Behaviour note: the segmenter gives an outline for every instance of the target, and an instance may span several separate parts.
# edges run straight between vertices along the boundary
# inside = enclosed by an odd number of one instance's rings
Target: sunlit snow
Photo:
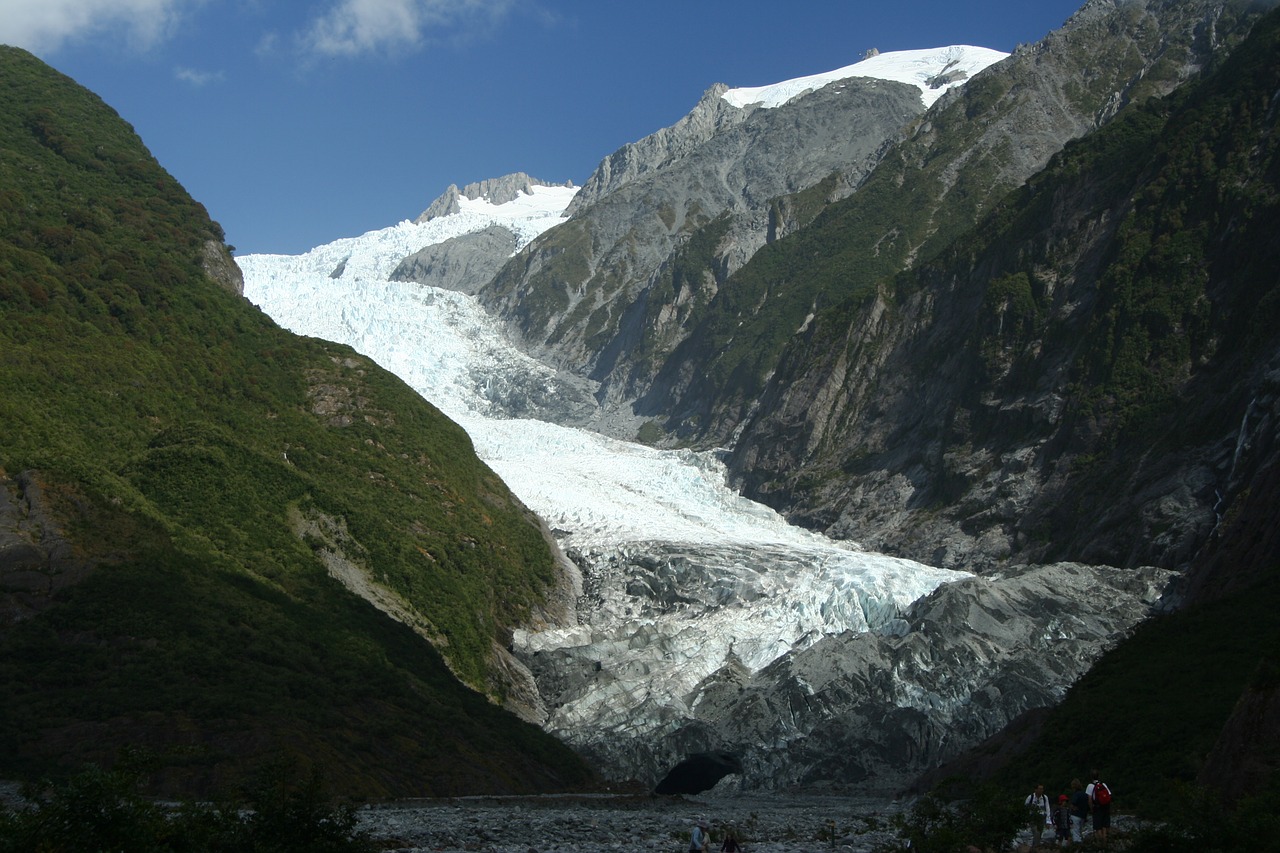
[[[728,489],[724,468],[714,454],[661,450],[543,421],[513,418],[491,391],[496,383],[542,384],[550,395],[557,392],[557,372],[512,348],[496,322],[468,295],[386,278],[402,258],[429,245],[500,222],[518,234],[521,246],[558,222],[574,190],[537,186],[532,193],[502,207],[464,200],[463,212],[420,224],[406,223],[325,245],[299,256],[253,255],[238,259],[245,275],[245,296],[292,331],[351,345],[397,375],[469,431],[477,452],[525,503],[545,519],[566,552],[586,568],[588,592],[575,625],[516,637],[517,644],[532,651],[600,643],[611,656],[609,677],[557,709],[552,727],[597,726],[621,712],[616,702],[673,702],[732,655],[753,670],[827,635],[844,631],[891,630],[899,610],[942,583],[965,575],[862,551],[787,524],[778,514]],[[650,597],[634,594],[637,583],[656,592]]]
[[[722,99],[739,108],[754,104],[769,108],[775,108],[802,94],[822,88],[833,82],[853,77],[867,77],[911,84],[920,87],[922,101],[928,108],[950,88],[962,84],[985,68],[1007,57],[1006,53],[986,48],[959,45],[933,49],[908,50],[882,53],[833,71],[793,79],[761,87],[731,89],[722,95]]]

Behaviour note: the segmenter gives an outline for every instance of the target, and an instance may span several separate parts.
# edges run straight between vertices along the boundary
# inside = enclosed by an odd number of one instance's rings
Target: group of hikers
[[[703,817],[698,819],[691,834],[689,853],[710,853],[711,848],[710,826],[707,818]],[[726,827],[720,849],[724,853],[743,853],[735,829],[731,826]]]
[[[1101,780],[1099,772],[1094,769],[1091,782],[1085,785],[1078,778],[1071,781],[1069,792],[1060,794],[1055,802],[1047,795],[1043,784],[1038,784],[1033,792],[1025,800],[1032,837],[1031,847],[1037,848],[1044,844],[1054,844],[1063,848],[1083,842],[1087,823],[1091,824],[1093,836],[1106,848],[1112,796],[1111,788]],[[692,831],[688,853],[711,853],[710,823],[703,817],[698,819]],[[733,827],[726,827],[720,850],[724,853],[741,853],[742,848]]]
[[[1060,794],[1055,802],[1047,795],[1043,784],[1037,785],[1034,792],[1026,797],[1025,804],[1029,813],[1033,849],[1047,840],[1062,847],[1083,841],[1086,824],[1091,823],[1094,837],[1105,847],[1110,824],[1111,790],[1101,779],[1098,771],[1094,769],[1091,782],[1086,786],[1078,778],[1072,780],[1069,792]]]

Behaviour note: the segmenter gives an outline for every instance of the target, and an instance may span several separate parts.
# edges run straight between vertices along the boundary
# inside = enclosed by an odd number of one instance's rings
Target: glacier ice
[[[942,584],[967,575],[860,550],[787,524],[775,511],[741,497],[728,487],[724,468],[714,453],[658,449],[515,414],[494,387],[537,384],[552,398],[564,380],[556,371],[518,351],[469,295],[386,278],[404,255],[499,221],[519,235],[522,246],[559,221],[573,189],[537,187],[532,195],[501,206],[463,199],[463,211],[422,224],[404,223],[316,248],[301,256],[251,255],[238,259],[245,273],[245,295],[287,329],[350,345],[396,374],[467,430],[479,455],[555,532],[562,548],[584,569],[586,589],[575,624],[516,634],[516,645],[525,655],[595,643],[609,658],[574,694],[557,697],[548,725],[554,729],[621,726],[645,729],[638,706],[655,705],[650,722],[689,715],[682,698],[729,660],[753,672],[825,636],[870,630],[901,631],[898,617],[911,602]]]

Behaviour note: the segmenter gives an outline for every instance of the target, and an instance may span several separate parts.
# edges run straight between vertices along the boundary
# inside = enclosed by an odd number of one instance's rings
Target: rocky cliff
[[[1245,4],[1200,0],[1191,3],[1097,1],[1086,4],[1064,27],[976,77],[905,129],[851,196],[827,207],[813,225],[761,251],[749,266],[723,284],[694,327],[659,368],[651,389],[636,402],[641,412],[661,419],[668,430],[684,440],[729,444],[759,400],[790,339],[809,330],[812,317],[854,298],[859,299],[897,274],[934,256],[970,230],[1006,193],[1025,182],[1068,142],[1106,124],[1123,105],[1171,91],[1247,30]],[[811,207],[815,201],[806,193],[782,206],[782,210]]]
[[[942,565],[991,566],[1006,560],[1072,559],[1114,565],[1151,564],[1186,568],[1265,465],[1274,446],[1280,342],[1268,328],[1275,265],[1274,128],[1275,112],[1257,107],[1274,93],[1276,66],[1249,53],[1174,97],[1125,111],[1109,126],[1067,150],[948,250],[815,320],[793,340],[735,451],[732,465],[749,493],[790,510],[798,519],[875,548]]]

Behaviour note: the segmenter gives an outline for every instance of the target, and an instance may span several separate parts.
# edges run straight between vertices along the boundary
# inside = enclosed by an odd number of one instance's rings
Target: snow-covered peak
[[[871,56],[857,63],[828,72],[797,78],[766,86],[730,89],[722,95],[724,100],[738,108],[754,105],[770,108],[781,106],[797,96],[822,88],[833,82],[853,77],[866,77],[917,85],[921,90],[921,98],[926,107],[930,106],[947,90],[966,81],[987,67],[1007,57],[1007,53],[980,47],[959,45],[938,48],[889,52]]]
[[[565,211],[578,188],[570,186],[534,186],[530,191],[502,204],[494,204],[484,198],[472,199],[464,197],[457,198],[458,212],[419,222],[404,220],[396,225],[368,232],[358,237],[340,239],[317,247],[301,255],[290,257],[285,265],[292,273],[332,273],[341,263],[347,276],[385,280],[401,260],[423,248],[495,225],[505,226],[517,236],[517,252],[546,230],[563,221]],[[246,263],[258,266],[257,258],[279,257],[268,254],[237,258],[243,268]]]
[[[516,194],[512,200],[497,204],[490,202],[487,197],[473,199],[463,196],[458,200],[463,214],[484,215],[501,224],[516,223],[528,220],[541,220],[560,218],[579,188],[572,186],[533,185],[528,191]]]

